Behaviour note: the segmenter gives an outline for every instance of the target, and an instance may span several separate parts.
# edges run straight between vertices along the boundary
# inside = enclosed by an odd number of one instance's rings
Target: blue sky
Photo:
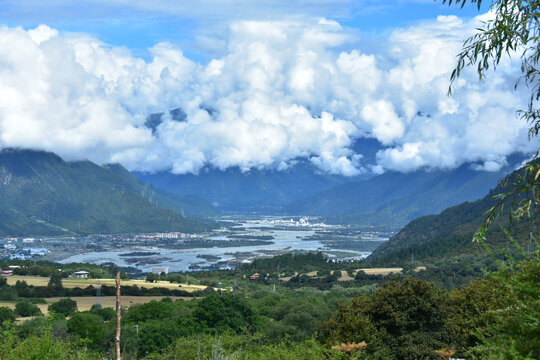
[[[88,33],[109,44],[116,46],[126,46],[139,56],[148,57],[146,49],[160,42],[166,41],[180,46],[193,60],[204,61],[209,58],[209,54],[197,44],[197,36],[202,33],[221,32],[231,21],[244,20],[273,20],[294,19],[310,17],[323,17],[336,20],[343,26],[373,35],[383,35],[398,27],[407,27],[424,20],[434,19],[439,15],[457,15],[463,18],[471,18],[479,14],[476,4],[468,4],[464,7],[443,5],[442,1],[422,0],[359,0],[355,1],[343,0],[316,0],[294,1],[270,0],[264,1],[246,0],[226,1],[220,0],[186,1],[160,0],[154,1],[92,0],[88,1],[54,0],[5,0],[0,3],[0,22],[11,27],[20,26],[26,29],[34,28],[42,23],[62,31]]]

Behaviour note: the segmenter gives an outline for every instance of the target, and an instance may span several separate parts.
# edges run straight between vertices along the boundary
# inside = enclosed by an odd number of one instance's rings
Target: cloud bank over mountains
[[[373,50],[361,48],[362,40],[336,22],[327,19],[271,22],[261,21],[240,21],[232,23],[221,45],[223,55],[205,63],[196,63],[183,55],[182,50],[165,42],[150,48],[150,60],[135,57],[125,48],[113,47],[81,33],[62,33],[43,25],[31,30],[0,27],[0,147],[19,147],[54,151],[68,160],[87,159],[101,163],[120,162],[129,168],[144,171],[170,170],[175,173],[196,173],[207,165],[223,169],[231,167],[285,169],[299,159],[307,159],[323,171],[351,175],[367,171],[382,172],[386,170],[411,171],[421,168],[453,168],[472,161],[478,169],[497,170],[506,160],[506,156],[517,151],[528,153],[537,147],[527,141],[527,124],[516,117],[516,109],[526,107],[526,91],[513,88],[519,73],[519,61],[505,59],[499,68],[480,84],[474,71],[466,71],[456,84],[454,96],[447,97],[449,76],[464,38],[472,32],[481,17],[464,23],[453,15],[395,31]],[[352,150],[354,142],[363,138],[375,138],[385,147],[377,155],[377,163],[369,164]],[[147,114],[166,112],[155,131],[145,126]],[[186,114],[185,119],[173,119],[166,110],[180,107]]]

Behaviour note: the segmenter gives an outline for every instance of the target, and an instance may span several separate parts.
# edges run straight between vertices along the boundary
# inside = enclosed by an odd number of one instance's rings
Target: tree
[[[18,302],[15,307],[15,312],[18,316],[25,317],[43,315],[40,309],[35,305],[27,301],[21,301],[23,302]]]
[[[4,307],[0,307],[0,328],[2,325],[2,323],[6,321],[11,322],[15,321],[16,317],[14,312],[10,308]]]
[[[48,287],[56,288],[61,289],[63,288],[62,280],[62,276],[61,273],[57,272],[53,272],[55,273],[51,274],[48,284]]]
[[[51,304],[48,308],[49,312],[53,312],[57,314],[61,314],[66,317],[68,316],[72,316],[77,310],[77,302],[69,298],[65,298]]]
[[[76,313],[67,323],[67,328],[69,333],[77,335],[82,339],[88,339],[91,347],[96,348],[100,346],[101,342],[105,341],[104,337],[105,329],[104,322],[102,318],[96,315],[88,313]]]
[[[220,296],[212,295],[203,299],[198,305],[194,312],[195,318],[214,332],[219,333],[227,331],[232,331],[239,334],[247,332],[254,329],[256,325],[256,314],[246,301],[237,296],[231,295]]]
[[[147,273],[146,278],[146,282],[157,282],[159,280],[159,276],[157,274],[151,273]]]
[[[332,318],[318,328],[317,337],[320,341],[329,345],[337,345],[344,342],[359,343],[364,341],[369,345],[365,351],[373,359],[427,359],[435,357],[434,350],[450,346],[451,339],[449,330],[445,325],[447,311],[444,306],[445,292],[437,288],[434,284],[416,279],[406,279],[400,282],[393,281],[382,286],[370,297],[357,297],[348,305],[342,306]]]

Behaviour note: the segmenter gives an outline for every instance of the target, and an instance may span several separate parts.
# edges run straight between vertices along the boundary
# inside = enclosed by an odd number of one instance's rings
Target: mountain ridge
[[[486,212],[499,201],[495,196],[503,192],[504,188],[499,185],[491,190],[487,195],[480,199],[472,202],[466,202],[448,208],[436,215],[429,215],[417,218],[409,223],[395,235],[372,252],[366,261],[387,264],[402,264],[409,261],[412,253],[416,260],[423,260],[430,259],[439,261],[444,256],[458,256],[478,248],[479,244],[472,242],[473,233],[477,231],[484,221],[486,216]],[[513,223],[509,222],[507,209],[505,214],[500,216],[496,223],[491,225],[487,238],[488,245],[498,249],[502,244],[510,245],[506,235],[500,226],[504,226],[519,243],[529,238],[529,234],[538,234],[539,229],[538,224],[531,219],[526,219]],[[515,171],[504,179],[514,178],[520,171]]]
[[[298,200],[287,205],[282,210],[287,214],[300,214],[326,217],[330,223],[353,224],[364,226],[374,226],[391,225],[395,227],[405,226],[408,222],[418,217],[431,214],[436,214],[451,206],[467,201],[477,200],[489,192],[498,182],[502,178],[512,171],[515,163],[521,163],[522,155],[515,155],[509,159],[509,165],[502,168],[497,172],[490,172],[478,171],[471,168],[470,164],[465,164],[453,170],[420,171],[412,173],[404,173],[390,172],[362,181],[344,183],[311,197]]]
[[[169,231],[183,231],[188,232],[205,230],[208,225],[186,218],[174,211],[157,207],[145,198],[123,177],[111,170],[88,161],[66,162],[56,154],[42,151],[14,149],[2,149],[0,155],[0,234],[9,235],[53,235],[70,234]]]

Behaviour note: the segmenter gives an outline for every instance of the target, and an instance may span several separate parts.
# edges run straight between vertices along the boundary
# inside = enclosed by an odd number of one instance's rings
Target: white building
[[[74,272],[73,275],[74,278],[88,278],[89,276],[89,272],[85,271],[76,271],[78,272]]]
[[[152,273],[154,274],[158,274],[158,275],[162,273],[168,274],[169,272],[169,267],[167,266],[158,266],[156,267],[152,267]]]

